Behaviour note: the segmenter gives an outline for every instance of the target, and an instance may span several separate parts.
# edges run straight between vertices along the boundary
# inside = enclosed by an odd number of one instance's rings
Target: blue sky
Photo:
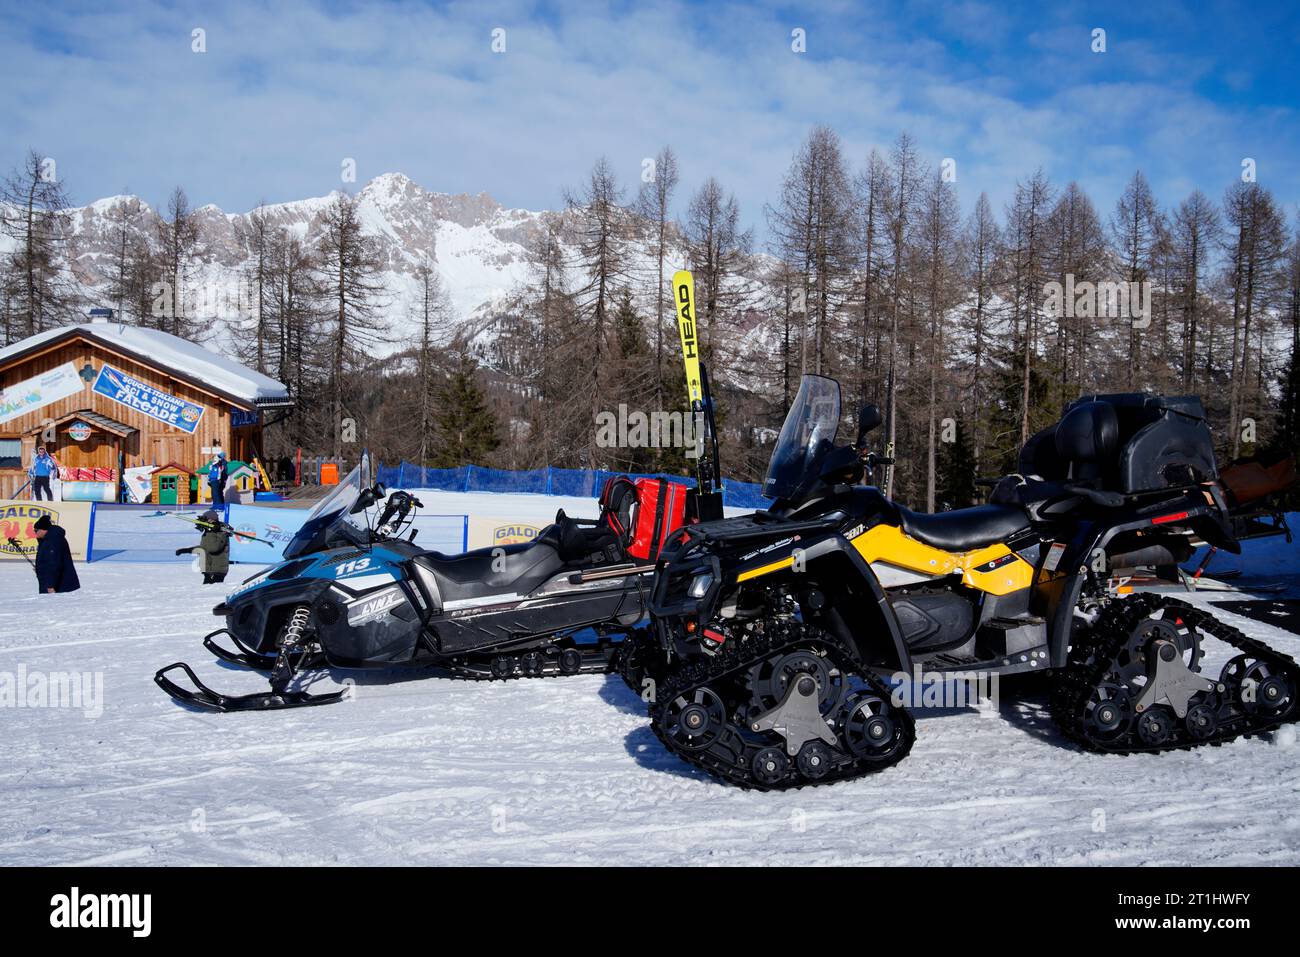
[[[29,145],[54,159],[77,204],[128,190],[158,206],[174,184],[183,184],[195,205],[214,203],[231,212],[339,189],[341,162],[356,159],[359,185],[380,172],[400,170],[433,191],[488,193],[510,206],[557,207],[598,155],[607,155],[632,194],[644,158],[670,142],[682,161],[684,194],[711,174],[737,193],[745,220],[762,231],[762,204],[773,199],[792,152],[814,123],[829,123],[840,133],[854,166],[907,129],[932,164],[952,156],[964,207],[986,190],[1000,209],[1019,179],[1041,166],[1057,184],[1078,178],[1105,213],[1134,169],[1141,167],[1166,205],[1198,186],[1217,199],[1249,156],[1257,162],[1258,178],[1292,209],[1300,198],[1300,8],[1290,4],[1142,3],[1049,5],[966,2],[742,4],[646,0],[634,3],[323,3],[310,0],[222,5],[18,3],[3,0],[0,21],[0,167],[13,167]],[[191,52],[193,29],[205,29],[207,53]],[[791,30],[805,30],[807,53],[792,52]],[[506,52],[492,53],[492,30],[505,29]],[[1090,50],[1096,28],[1106,30],[1106,52]]]

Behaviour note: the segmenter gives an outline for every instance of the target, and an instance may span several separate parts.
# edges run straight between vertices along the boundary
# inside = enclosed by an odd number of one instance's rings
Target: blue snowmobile
[[[178,702],[221,712],[313,706],[338,701],[347,693],[314,694],[292,686],[298,672],[327,666],[346,669],[388,668],[405,665],[439,665],[457,678],[490,679],[612,672],[618,665],[619,647],[645,616],[645,600],[659,547],[683,516],[672,502],[687,489],[649,480],[610,479],[602,493],[600,519],[577,520],[560,513],[532,542],[447,555],[415,546],[412,523],[421,502],[407,491],[388,491],[372,481],[368,457],[313,509],[277,565],[251,576],[213,610],[226,624],[205,637],[204,645],[221,660],[269,673],[269,692],[226,696],[204,685],[188,665],[179,661],[156,672],[155,682]],[[187,675],[191,689],[174,682],[173,672]]]

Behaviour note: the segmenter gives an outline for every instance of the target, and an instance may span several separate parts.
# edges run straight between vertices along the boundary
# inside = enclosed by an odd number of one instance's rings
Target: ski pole
[[[17,499],[20,497],[24,490],[26,490],[31,484],[30,478],[26,483],[17,490],[11,498]]]
[[[215,526],[209,523],[177,513],[170,513],[175,517],[189,522],[201,528],[208,529],[220,528],[220,525]],[[249,533],[242,532],[225,526],[230,529],[228,533],[237,537],[260,542],[274,548],[274,543],[259,538]]]
[[[11,537],[7,539],[8,544],[14,549],[17,554],[21,555],[26,562],[36,571],[36,566],[32,560],[22,549],[21,543]]]

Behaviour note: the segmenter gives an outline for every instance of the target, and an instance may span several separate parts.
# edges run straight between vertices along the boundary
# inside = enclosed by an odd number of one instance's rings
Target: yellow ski
[[[689,401],[693,409],[703,401],[695,310],[693,279],[691,271],[681,270],[674,273],[672,281],[684,361]]]

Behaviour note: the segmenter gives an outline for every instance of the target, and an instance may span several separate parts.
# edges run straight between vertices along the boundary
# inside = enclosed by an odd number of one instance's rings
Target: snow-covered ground
[[[404,673],[359,676],[352,702],[298,711],[225,715],[199,714],[178,706],[154,686],[151,676],[160,665],[187,659],[205,680],[225,691],[262,690],[262,678],[217,664],[199,646],[223,590],[203,586],[184,563],[137,564],[106,561],[78,567],[84,588],[73,595],[39,596],[25,564],[0,563],[0,677],[75,672],[103,688],[80,708],[0,707],[0,864],[372,864],[509,863],[1276,864],[1300,864],[1300,751],[1292,732],[1186,753],[1121,758],[1088,754],[1068,747],[1047,718],[1043,689],[1003,684],[1001,712],[920,711],[916,748],[900,766],[865,780],[777,795],[745,793],[716,783],[665,753],[649,730],[641,702],[613,676],[476,684]],[[1226,613],[1231,623],[1295,656],[1300,638]],[[1296,565],[1295,547],[1268,544],[1268,575]],[[1211,640],[1205,668],[1217,672],[1228,653]],[[321,677],[318,691],[349,676]],[[241,565],[232,581],[256,570]]]

